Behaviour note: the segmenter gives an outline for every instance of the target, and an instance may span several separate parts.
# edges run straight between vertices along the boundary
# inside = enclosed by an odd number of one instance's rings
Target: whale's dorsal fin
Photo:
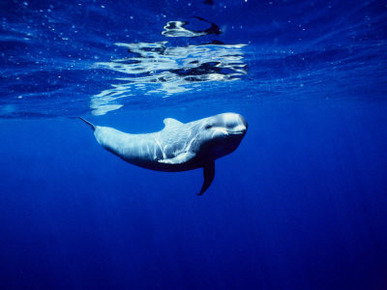
[[[165,125],[165,127],[172,127],[179,126],[183,125],[183,123],[175,119],[171,118],[167,118],[163,120],[163,122]]]

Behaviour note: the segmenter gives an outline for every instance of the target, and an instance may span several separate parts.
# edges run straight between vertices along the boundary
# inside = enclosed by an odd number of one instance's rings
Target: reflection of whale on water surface
[[[170,46],[168,41],[129,43],[116,43],[117,46],[126,48],[130,56],[105,62],[96,62],[96,68],[108,70],[120,73],[120,77],[116,78],[121,84],[112,84],[112,88],[104,90],[98,94],[92,96],[90,106],[94,115],[102,115],[110,111],[116,110],[122,107],[125,100],[131,97],[157,95],[163,94],[162,97],[167,97],[173,94],[177,94],[193,90],[200,83],[218,81],[222,82],[237,80],[247,74],[247,65],[244,61],[242,48],[247,44],[225,44],[216,40],[208,41],[204,44],[194,44],[183,46]],[[185,37],[192,38],[200,36],[221,34],[220,29],[216,24],[200,17],[194,17],[196,30],[191,30],[186,27],[188,21],[169,21],[165,26],[161,34],[168,38]],[[202,29],[203,24],[207,26]]]

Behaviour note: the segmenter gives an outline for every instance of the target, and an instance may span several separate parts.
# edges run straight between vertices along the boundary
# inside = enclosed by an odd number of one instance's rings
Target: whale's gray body
[[[225,113],[184,124],[174,119],[168,118],[164,120],[165,127],[161,131],[152,133],[142,134],[129,134],[109,127],[95,126],[89,122],[81,118],[93,128],[95,137],[99,144],[106,149],[129,163],[145,168],[155,170],[172,172],[183,171],[200,168],[204,168],[204,182],[201,190],[199,194],[203,194],[210,185],[215,175],[215,160],[232,152],[238,147],[247,130],[247,123],[241,115],[233,113]]]

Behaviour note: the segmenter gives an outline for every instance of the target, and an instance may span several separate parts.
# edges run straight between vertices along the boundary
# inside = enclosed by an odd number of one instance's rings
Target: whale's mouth
[[[239,135],[247,133],[246,132],[246,130],[236,130],[238,131],[233,130],[228,132],[230,136],[231,135]]]
[[[231,135],[238,135],[245,134],[247,130],[247,127],[244,125],[239,125],[230,130],[227,130],[228,134]]]
[[[238,126],[233,129],[229,129],[221,127],[214,128],[213,127],[214,131],[219,132],[227,136],[230,135],[241,135],[246,133],[247,129],[246,127],[242,126]]]
[[[226,135],[231,136],[235,136],[244,135],[246,132],[246,130],[237,130],[239,131],[231,130],[233,131],[228,131],[228,134]]]

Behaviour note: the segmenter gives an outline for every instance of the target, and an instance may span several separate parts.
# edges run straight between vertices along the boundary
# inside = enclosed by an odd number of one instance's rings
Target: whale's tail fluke
[[[80,119],[90,126],[91,127],[93,131],[95,131],[95,127],[94,124],[93,124],[90,122],[86,120],[81,117],[77,117]]]

